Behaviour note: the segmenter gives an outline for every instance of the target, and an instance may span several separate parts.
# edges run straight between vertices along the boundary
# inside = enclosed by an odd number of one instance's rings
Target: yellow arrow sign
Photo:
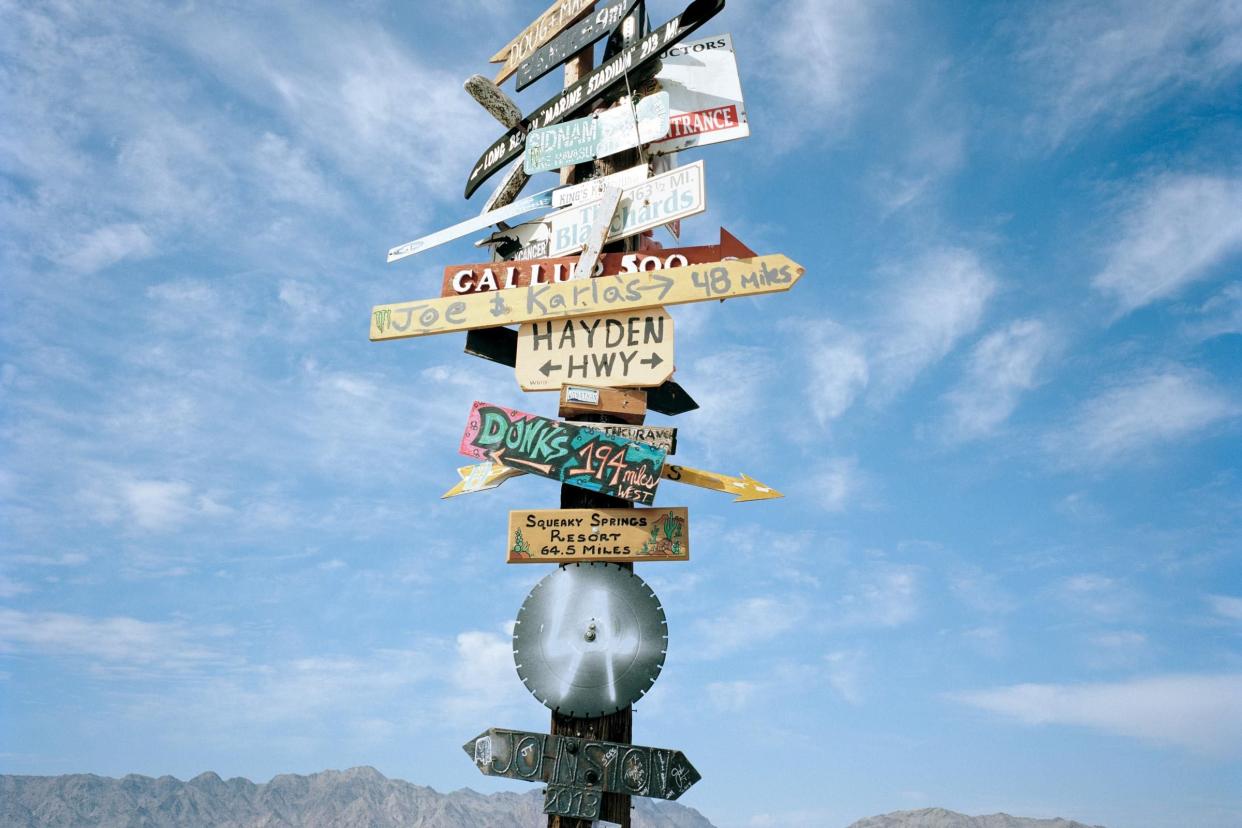
[[[485,462],[461,467],[457,471],[462,479],[442,496],[442,500],[460,495],[496,488],[511,477],[522,475],[526,473],[497,463]]]
[[[806,270],[781,253],[713,263],[539,285],[474,294],[374,306],[371,317],[370,340],[375,341],[517,324],[538,320],[572,317],[788,291]]]
[[[734,502],[744,502],[784,497],[782,493],[757,481],[743,473],[736,477],[667,463],[662,467],[661,478],[669,480],[736,495]],[[491,463],[482,463],[457,468],[462,480],[441,497],[446,498],[495,488],[512,477],[524,475],[523,471]]]

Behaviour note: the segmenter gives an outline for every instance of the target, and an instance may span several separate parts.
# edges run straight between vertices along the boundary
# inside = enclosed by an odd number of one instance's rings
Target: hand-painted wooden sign
[[[700,779],[701,775],[680,751],[601,741],[593,739],[491,728],[462,747],[483,774],[590,790],[675,800]]]
[[[669,96],[667,92],[660,92],[643,97],[636,106],[624,98],[618,106],[584,117],[567,121],[530,132],[526,137],[523,167],[528,174],[556,169],[604,157],[664,138],[669,132]]]
[[[522,152],[527,132],[531,130],[546,127],[583,112],[594,102],[623,87],[629,75],[670,47],[687,37],[723,8],[724,0],[693,0],[682,13],[623,50],[543,105],[489,147],[474,166],[467,180],[464,195],[468,199],[479,186],[502,166]]]
[[[561,283],[572,280],[575,260],[572,256],[553,259],[536,259],[499,263],[449,265],[444,270],[441,296],[445,297],[532,285]],[[751,258],[757,254],[722,227],[719,244],[641,251],[633,253],[603,254],[593,270],[593,276],[625,274],[702,264],[737,258]]]
[[[750,133],[731,36],[725,35],[678,44],[661,55],[662,68],[657,76],[660,87],[669,93],[672,112],[668,137],[651,145],[648,151],[658,154],[748,137]]]
[[[564,384],[578,382],[596,386],[641,388],[658,386],[672,375],[674,367],[674,326],[672,318],[661,307],[627,312],[525,323],[519,328],[515,372],[520,387],[526,391],[558,391]]]
[[[514,128],[522,122],[522,113],[517,104],[492,81],[481,75],[476,74],[467,79],[464,84],[465,90],[490,114],[506,128]]]
[[[638,509],[581,509],[510,511],[507,562],[512,563],[569,563],[592,560],[614,562],[661,561],[683,561],[689,559],[688,510],[684,507]]]
[[[594,4],[595,0],[557,0],[524,30],[489,59],[490,63],[503,63],[502,67],[495,78],[495,83],[501,83],[516,71],[520,65],[581,15]]]
[[[617,436],[482,402],[474,402],[459,450],[463,455],[506,465],[581,488],[644,504],[652,502],[665,456],[659,449]]]
[[[666,463],[661,470],[662,479],[696,486],[735,495],[734,503],[780,498],[785,495],[743,474],[736,477]],[[441,496],[445,498],[480,491],[484,488],[494,488],[513,476],[519,476],[526,473],[513,468],[514,475],[498,476],[492,485],[475,489],[463,488],[461,482]],[[459,468],[459,473],[463,478],[474,473],[465,471],[479,466]],[[599,428],[601,424],[594,424],[588,427]],[[481,475],[489,473],[485,470],[477,473]],[[478,464],[485,467],[493,464]]]
[[[591,428],[624,437],[631,440],[654,446],[664,451],[666,455],[672,455],[676,453],[677,428],[673,427],[608,423],[594,423],[582,421],[568,421],[586,428]]]
[[[624,19],[636,4],[638,0],[616,0],[593,11],[577,23],[564,30],[523,62],[517,71],[516,89],[520,91],[536,81],[580,51],[593,44],[606,35]]]
[[[607,239],[613,241],[629,237],[671,221],[700,213],[706,209],[704,162],[701,160],[653,177],[622,192],[621,203],[611,221]],[[544,217],[550,228],[549,256],[560,256],[583,247],[600,207],[600,202],[595,201],[563,209]]]
[[[805,269],[781,253],[709,264],[595,278],[552,285],[539,285],[489,293],[373,306],[369,339],[379,341],[514,324],[545,319],[602,314],[646,308],[788,291],[802,276]]]

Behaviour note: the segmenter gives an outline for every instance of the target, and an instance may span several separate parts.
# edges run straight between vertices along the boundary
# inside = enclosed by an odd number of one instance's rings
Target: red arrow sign
[[[578,256],[557,258],[456,265],[445,267],[441,297],[449,297],[509,288],[526,287],[532,284],[551,284],[570,281]],[[612,253],[601,256],[592,275],[602,276],[716,262],[732,258],[748,258],[758,255],[721,226],[719,244],[667,249],[651,249],[630,253]]]

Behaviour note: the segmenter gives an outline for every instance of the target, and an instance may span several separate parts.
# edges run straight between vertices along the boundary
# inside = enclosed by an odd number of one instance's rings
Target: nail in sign
[[[584,489],[644,504],[652,503],[666,455],[659,449],[614,435],[482,402],[475,401],[460,446],[460,454],[481,460],[488,460]]]
[[[526,391],[559,390],[564,384],[579,383],[603,387],[656,387],[672,376],[674,368],[674,326],[672,318],[661,307],[623,313],[540,321],[524,324],[519,328],[515,374],[521,388]]]

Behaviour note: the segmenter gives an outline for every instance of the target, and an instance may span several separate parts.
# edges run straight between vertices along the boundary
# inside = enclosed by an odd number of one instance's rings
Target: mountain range
[[[209,771],[184,782],[168,775],[156,778],[132,774],[118,779],[83,773],[51,777],[0,775],[0,828],[271,828],[520,828],[541,828],[546,825],[540,792],[481,794],[467,788],[445,794],[423,786],[387,777],[369,766],[340,771],[331,770],[304,776],[285,773],[258,785],[243,778],[224,779]],[[1026,819],[1001,814],[973,817],[935,808],[872,817],[855,822],[849,828],[1101,828],[1063,819]],[[634,797],[633,828],[715,828],[696,810],[671,802]]]

